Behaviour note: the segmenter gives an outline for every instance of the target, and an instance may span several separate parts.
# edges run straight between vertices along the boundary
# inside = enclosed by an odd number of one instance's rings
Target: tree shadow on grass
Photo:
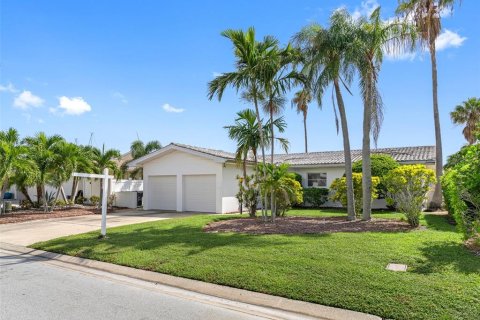
[[[260,248],[293,244],[283,235],[253,235],[238,233],[207,233],[202,230],[203,225],[195,225],[183,224],[179,222],[170,226],[166,225],[151,225],[143,227],[139,225],[133,228],[117,228],[108,230],[108,239],[97,239],[98,233],[88,233],[81,237],[66,237],[53,240],[40,244],[33,247],[60,253],[68,253],[87,258],[95,256],[107,261],[107,257],[130,250],[134,252],[143,251],[157,251],[167,247],[175,249],[179,255],[189,256],[198,254],[208,250],[224,247],[229,247],[233,250],[243,248]],[[320,237],[328,236],[328,234],[320,234],[313,236],[306,236],[304,241],[314,241]]]
[[[456,227],[448,222],[448,217],[444,215],[424,214],[424,216],[423,216],[428,228],[431,229],[439,231],[455,232],[456,231]]]
[[[444,242],[440,243],[436,242],[428,242],[421,250],[425,259],[422,261],[418,261],[412,272],[421,274],[440,273],[445,270],[451,268],[454,270],[465,274],[480,273],[480,259],[466,249],[462,243],[454,242]]]

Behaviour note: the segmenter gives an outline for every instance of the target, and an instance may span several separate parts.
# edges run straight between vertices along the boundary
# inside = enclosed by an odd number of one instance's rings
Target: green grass
[[[208,233],[202,232],[202,227],[210,221],[233,218],[230,216],[197,216],[132,225],[108,229],[109,239],[97,240],[98,232],[61,238],[33,245],[34,248],[88,258],[220,284],[379,315],[386,318],[401,319],[478,319],[480,312],[480,258],[475,256],[463,247],[461,235],[441,216],[428,215],[422,218],[422,224],[427,226],[426,230],[392,233],[371,232],[367,233],[345,233],[310,235],[259,235]],[[342,211],[322,210],[291,210],[288,215],[319,216],[346,215]],[[384,269],[389,262],[404,263],[410,267],[406,273],[396,273]],[[376,213],[375,217],[400,218],[398,213]]]

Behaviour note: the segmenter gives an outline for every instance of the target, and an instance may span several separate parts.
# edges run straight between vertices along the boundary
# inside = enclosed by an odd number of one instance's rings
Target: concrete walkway
[[[37,242],[44,241],[64,236],[88,232],[100,229],[101,221],[101,214],[96,215],[90,215],[50,219],[29,221],[25,222],[5,224],[0,225],[0,242],[26,246]],[[151,211],[129,210],[107,214],[107,228],[125,225],[189,216],[197,214],[195,213],[184,213]]]

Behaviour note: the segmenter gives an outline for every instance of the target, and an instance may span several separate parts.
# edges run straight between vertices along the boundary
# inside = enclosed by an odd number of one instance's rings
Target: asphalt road
[[[7,251],[0,248],[0,319],[33,319],[37,320],[74,319],[86,320],[91,319],[172,319],[207,319],[211,320],[220,319],[306,319],[299,316],[277,310],[254,306],[199,294],[188,291],[112,274],[66,263]]]

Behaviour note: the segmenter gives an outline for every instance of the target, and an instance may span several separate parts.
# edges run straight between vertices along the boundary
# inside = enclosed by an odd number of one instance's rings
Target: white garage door
[[[148,197],[149,209],[168,210],[176,210],[177,206],[176,204],[177,200],[177,189],[176,176],[149,176],[148,181]]]
[[[184,184],[183,188],[184,210],[187,211],[210,212],[216,212],[216,179],[215,175],[185,175],[183,179]]]

